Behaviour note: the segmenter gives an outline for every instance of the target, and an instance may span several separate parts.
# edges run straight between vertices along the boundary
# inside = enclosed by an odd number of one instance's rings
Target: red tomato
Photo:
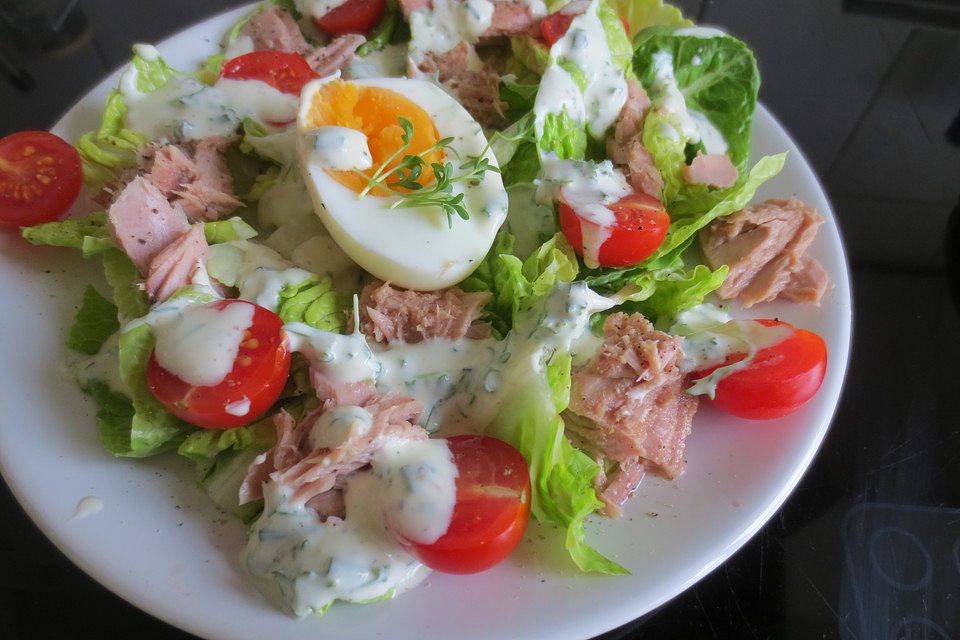
[[[616,223],[606,241],[601,245],[598,255],[600,265],[606,267],[621,267],[635,264],[649,257],[662,243],[669,227],[670,219],[659,200],[648,195],[640,193],[633,193],[608,206],[616,217]],[[594,224],[580,218],[572,208],[561,199],[559,205],[559,220],[561,228],[569,242],[579,254],[583,255],[582,225]]]
[[[268,84],[281,92],[294,95],[299,95],[304,85],[318,76],[301,54],[266,50],[248,53],[231,59],[224,63],[221,72],[221,78],[241,80],[259,80]]]
[[[264,414],[277,400],[287,380],[290,364],[290,356],[282,329],[283,321],[274,313],[264,308],[242,300],[221,300],[209,304],[219,310],[234,304],[247,304],[255,307],[252,324],[245,333],[232,370],[221,383],[211,386],[192,386],[160,366],[153,353],[149,359],[146,374],[148,385],[156,398],[173,414],[190,423],[204,428],[223,429],[239,426],[248,423]],[[249,408],[244,415],[234,415],[226,409],[233,403],[243,403],[248,400]]]
[[[338,6],[324,15],[313,20],[317,27],[327,33],[336,36],[348,33],[366,33],[380,21],[386,6],[385,0],[348,0],[343,4]]]
[[[787,415],[798,409],[818,392],[825,375],[827,362],[827,348],[822,338],[816,334],[802,329],[795,329],[787,323],[771,320],[756,320],[766,326],[783,326],[793,329],[793,333],[781,342],[758,351],[753,361],[748,366],[725,377],[718,383],[713,403],[717,408],[739,417],[749,419],[772,419]],[[689,374],[692,379],[698,379],[708,375],[718,367],[711,368]],[[746,354],[737,354],[728,358],[722,366],[742,360]]]
[[[79,194],[82,184],[82,169],[79,155],[74,147],[57,136],[45,131],[21,131],[0,139],[0,225],[13,227],[34,225],[58,219],[69,209]]]
[[[565,34],[576,15],[572,14],[554,13],[543,18],[540,24],[540,30],[542,39],[548,46],[552,46],[556,42]]]
[[[475,573],[488,569],[505,559],[519,543],[528,521],[531,497],[529,469],[522,455],[512,446],[496,438],[477,436],[456,436],[448,439],[448,444],[459,473],[456,482],[457,497],[450,525],[446,532],[432,544],[422,544],[401,540],[410,552],[431,568],[442,572],[460,574]]]

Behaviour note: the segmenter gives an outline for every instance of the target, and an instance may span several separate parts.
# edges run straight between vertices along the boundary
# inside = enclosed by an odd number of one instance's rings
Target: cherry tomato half
[[[822,338],[816,334],[802,329],[796,329],[787,323],[771,320],[755,320],[765,326],[780,326],[792,328],[794,332],[781,342],[758,351],[753,361],[744,368],[726,376],[718,383],[713,404],[723,411],[742,418],[759,420],[777,418],[790,414],[798,409],[817,393],[824,379],[827,363],[827,348]],[[708,375],[718,367],[711,368],[691,373],[690,377],[695,380]],[[728,358],[722,366],[742,360],[746,354],[737,354]]]
[[[193,386],[162,367],[152,352],[146,371],[147,383],[156,398],[173,414],[190,423],[204,428],[223,429],[244,425],[261,416],[276,402],[287,380],[290,364],[290,356],[282,329],[283,321],[274,313],[264,308],[242,300],[220,300],[209,304],[213,308],[220,310],[235,304],[246,304],[255,308],[251,325],[245,332],[232,369],[224,380],[213,386]]]
[[[598,254],[599,265],[606,267],[621,267],[635,264],[649,257],[663,242],[669,227],[670,219],[661,202],[652,196],[640,193],[633,193],[612,204],[606,206],[615,214],[616,222],[609,235],[600,247]],[[572,207],[565,203],[561,197],[559,204],[559,220],[561,228],[567,239],[579,255],[583,255],[582,225],[594,224],[580,218]]]
[[[528,465],[521,454],[509,444],[495,438],[479,436],[456,436],[448,439],[448,444],[459,473],[456,482],[456,502],[450,525],[445,533],[432,544],[411,543],[401,540],[408,550],[426,565],[438,571],[459,574],[475,573],[488,569],[505,559],[519,543],[529,518],[531,489]]]
[[[221,70],[221,78],[240,80],[259,80],[284,93],[295,95],[299,95],[304,85],[315,78],[316,74],[301,54],[266,50],[248,53],[226,61]]]
[[[0,139],[0,225],[13,227],[34,225],[59,219],[69,209],[77,197],[82,186],[82,169],[79,155],[74,147],[57,136],[45,131],[21,131]]]
[[[573,20],[577,16],[574,14],[554,13],[543,18],[540,24],[540,31],[542,40],[549,46],[551,46],[564,36]]]
[[[352,33],[364,34],[374,27],[380,20],[384,12],[386,5],[386,0],[349,0],[345,3],[336,7],[322,16],[313,18],[313,21],[319,29],[334,36]]]

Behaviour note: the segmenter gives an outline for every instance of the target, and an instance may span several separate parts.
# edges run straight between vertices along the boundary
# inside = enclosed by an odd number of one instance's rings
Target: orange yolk
[[[413,134],[410,145],[387,166],[392,170],[401,162],[404,155],[420,155],[427,165],[417,182],[425,186],[435,180],[429,167],[432,162],[443,163],[443,150],[424,152],[438,142],[439,135],[431,118],[422,108],[399,93],[379,87],[361,86],[340,80],[334,80],[325,84],[312,96],[306,124],[311,127],[340,126],[358,130],[367,136],[373,167],[361,173],[372,177],[381,164],[403,145],[402,136],[404,132],[398,120],[402,116],[413,124]],[[329,170],[329,175],[358,194],[368,185],[367,180],[353,171],[341,171]],[[382,189],[373,189],[370,193],[386,195]],[[394,177],[385,172],[388,182],[392,182]]]

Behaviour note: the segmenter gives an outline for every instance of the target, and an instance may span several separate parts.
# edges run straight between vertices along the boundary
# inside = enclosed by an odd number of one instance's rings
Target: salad
[[[615,518],[647,472],[671,479],[683,472],[685,447],[700,401],[750,421],[789,415],[817,393],[828,356],[819,336],[762,314],[763,303],[775,299],[818,304],[829,284],[826,272],[807,252],[823,219],[796,198],[750,204],[758,187],[784,167],[783,153],[749,164],[750,126],[760,79],[747,45],[716,29],[694,26],[661,0],[577,0],[567,3],[461,0],[305,0],[260,4],[225,34],[222,49],[197,70],[175,70],[149,45],[139,45],[104,107],[101,127],[69,143],[45,132],[20,132],[0,140],[0,219],[33,243],[69,247],[103,263],[109,293],[88,286],[69,334],[69,365],[80,387],[96,401],[100,443],[112,455],[140,458],[174,450],[194,463],[198,481],[217,504],[251,525],[240,563],[258,589],[292,615],[322,614],[337,601],[361,603],[390,599],[415,586],[430,570],[473,574],[509,557],[531,517],[555,525],[573,564],[586,573],[625,574],[625,568],[585,542],[584,523],[596,513]]]

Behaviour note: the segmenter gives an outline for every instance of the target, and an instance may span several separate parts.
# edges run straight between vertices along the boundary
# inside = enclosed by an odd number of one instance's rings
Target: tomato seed
[[[251,365],[253,361],[250,356],[243,355],[238,357],[236,361],[240,366],[246,367]]]

